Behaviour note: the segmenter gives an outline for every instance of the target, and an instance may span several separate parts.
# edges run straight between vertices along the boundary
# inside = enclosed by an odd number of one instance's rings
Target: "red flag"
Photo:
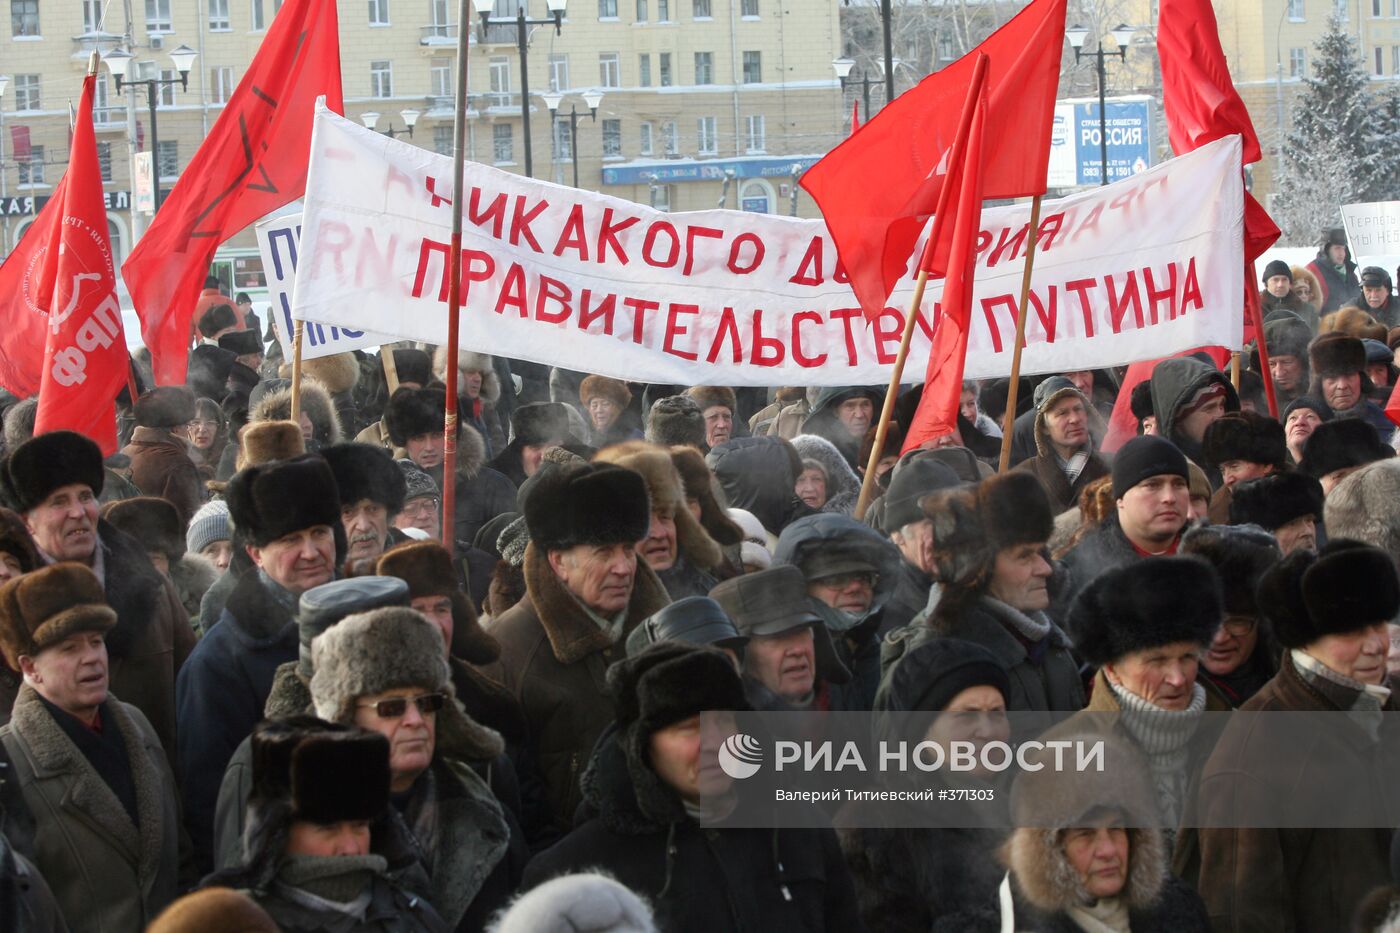
[[[1063,46],[1065,0],[1035,0],[969,54],[925,79],[888,105],[804,174],[801,184],[818,202],[858,301],[868,318],[878,314],[906,267],[920,233],[935,208],[977,52],[988,56],[986,135],[982,183],[985,198],[1026,197],[1045,193],[1051,128]]]
[[[47,317],[52,298],[52,281],[42,275],[50,245],[60,229],[68,179],[65,175],[18,243],[0,265],[0,385],[22,398],[33,396],[39,390],[44,363],[37,350],[46,343]]]
[[[956,207],[950,237],[951,245],[939,319],[930,353],[922,396],[906,436],[902,453],[917,448],[923,443],[952,433],[956,429],[970,322],[976,255],[975,246],[979,230],[983,194],[982,175],[985,130],[989,108],[985,67],[977,69],[969,97],[973,108],[965,146],[954,172],[958,186]],[[921,264],[926,271],[935,243],[931,238]]]
[[[854,135],[861,125],[859,111],[859,102],[853,102],[851,121],[851,127],[849,135]]]
[[[126,382],[128,359],[119,305],[92,119],[92,101],[96,78],[92,74],[85,78],[68,165],[50,232],[49,247],[35,264],[32,278],[38,278],[49,298],[44,358],[34,433],[64,429],[76,431],[93,439],[107,455],[117,451],[115,397]]]
[[[121,269],[141,321],[144,341],[151,350],[156,383],[173,384],[184,382],[194,307],[217,246],[253,222],[304,194],[316,97],[325,95],[329,109],[343,113],[336,6],[333,0],[288,0],[277,14],[245,76],[148,229]]]

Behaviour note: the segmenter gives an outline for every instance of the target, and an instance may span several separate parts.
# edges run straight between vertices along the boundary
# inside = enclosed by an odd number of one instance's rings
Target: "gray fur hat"
[[[647,416],[645,439],[653,443],[665,446],[690,446],[704,449],[705,429],[702,413],[696,402],[688,396],[678,395],[660,399],[651,408]]]

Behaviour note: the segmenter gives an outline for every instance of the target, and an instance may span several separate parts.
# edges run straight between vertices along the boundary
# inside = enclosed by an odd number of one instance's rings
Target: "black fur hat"
[[[524,405],[515,409],[511,416],[511,441],[524,445],[559,444],[574,440],[570,425],[567,408],[563,403],[543,402]]]
[[[1268,569],[1283,556],[1273,535],[1256,526],[1244,525],[1209,525],[1191,528],[1182,539],[1180,554],[1195,556],[1207,561],[1216,569],[1222,583],[1225,611],[1230,614],[1256,616],[1258,612],[1255,590],[1257,582]]]
[[[602,545],[638,541],[645,537],[650,525],[650,509],[646,485],[640,474],[628,469],[605,464],[590,464],[578,467],[553,469],[535,482],[524,503],[525,518],[531,541],[541,550],[564,550],[580,544]]]
[[[347,507],[364,499],[384,505],[391,517],[403,508],[407,488],[403,472],[394,461],[389,451],[381,447],[363,443],[350,442],[322,448],[321,454],[329,465],[335,477],[342,507]]]
[[[1033,473],[1011,472],[986,479],[977,486],[978,508],[984,532],[991,547],[998,550],[1026,543],[1045,544],[1054,532],[1054,515],[1043,486]]]
[[[392,351],[396,371],[400,383],[411,383],[421,386],[425,386],[432,381],[432,360],[425,351],[414,348],[399,348]]]
[[[1130,394],[1130,409],[1136,421],[1140,423],[1144,419],[1155,415],[1154,406],[1151,393],[1151,379],[1144,379],[1133,388]]]
[[[139,496],[128,499],[111,501],[102,507],[101,515],[114,526],[139,541],[148,551],[157,550],[164,553],[172,564],[182,558],[186,551],[185,529],[175,506],[169,501],[160,497]]]
[[[1217,468],[1223,463],[1233,460],[1281,466],[1289,461],[1283,426],[1276,420],[1257,412],[1239,411],[1227,413],[1207,427],[1204,437],[1204,457],[1208,464]]]
[[[1224,616],[1220,577],[1208,562],[1194,557],[1161,557],[1138,561],[1099,575],[1078,595],[1069,614],[1067,627],[1078,654],[1097,668],[1135,652],[1183,641],[1209,645]]]
[[[1271,358],[1275,356],[1291,356],[1306,364],[1308,357],[1308,347],[1311,337],[1311,331],[1306,324],[1295,318],[1286,317],[1269,322],[1263,325],[1266,347]]]
[[[338,487],[332,469],[320,455],[310,454],[294,458],[246,467],[229,480],[226,493],[231,518],[242,541],[260,548],[283,536],[317,525],[328,525],[337,531],[337,564],[345,548]]]
[[[1343,634],[1393,619],[1400,608],[1400,586],[1392,558],[1378,547],[1338,538],[1317,551],[1297,550],[1266,571],[1257,587],[1259,610],[1271,623],[1278,642],[1285,648],[1302,648],[1329,634]]]
[[[249,330],[231,332],[220,337],[218,343],[219,348],[232,352],[237,356],[265,353],[265,349],[261,339],[257,332]]]
[[[269,720],[256,727],[252,736],[253,785],[249,797],[249,807],[280,801],[290,802],[290,818],[324,824],[346,821],[373,821],[388,805],[390,784],[389,743],[382,735],[306,717],[296,717],[289,720]]]
[[[1360,466],[1393,456],[1395,452],[1380,441],[1375,429],[1367,422],[1354,418],[1338,418],[1318,426],[1304,443],[1303,454],[1298,466],[1299,472],[1320,479],[1335,471]]]
[[[1231,525],[1254,524],[1272,532],[1299,518],[1310,515],[1316,520],[1322,520],[1324,495],[1318,479],[1300,472],[1285,472],[1272,474],[1234,484],[1232,490],[1229,516]]]
[[[1308,348],[1310,369],[1315,379],[1347,375],[1366,371],[1365,349],[1361,339],[1339,332],[1329,332],[1316,337]]]
[[[400,387],[389,400],[383,415],[383,425],[391,440],[397,446],[403,447],[409,438],[424,434],[444,432],[446,395],[445,389],[441,387],[428,387],[422,388]]]
[[[67,485],[82,484],[89,486],[94,495],[101,495],[105,477],[102,452],[95,442],[81,434],[70,431],[53,431],[35,436],[15,449],[4,466],[3,475],[6,492],[16,511],[24,514],[39,505],[55,490]]]
[[[159,386],[140,396],[135,404],[133,413],[137,427],[172,428],[186,424],[195,417],[195,395],[189,388],[183,385],[173,386]]]

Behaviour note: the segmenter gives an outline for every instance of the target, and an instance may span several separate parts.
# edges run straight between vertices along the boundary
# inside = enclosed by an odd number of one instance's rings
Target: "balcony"
[[[459,33],[457,24],[431,24],[420,27],[420,46],[435,48],[455,48],[458,40]],[[475,33],[473,30],[468,37],[469,44],[475,44]]]
[[[93,111],[94,129],[99,132],[108,131],[126,131],[127,110],[125,106],[111,107],[105,107],[95,106]]]

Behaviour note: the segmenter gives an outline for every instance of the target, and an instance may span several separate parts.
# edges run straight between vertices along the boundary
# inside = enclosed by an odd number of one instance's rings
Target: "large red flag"
[[[21,398],[31,397],[39,390],[44,362],[38,351],[46,343],[47,315],[52,297],[52,281],[44,279],[40,273],[51,242],[58,231],[62,216],[62,205],[66,195],[66,174],[16,246],[0,265],[0,385]]]
[[[119,304],[92,118],[92,100],[96,78],[90,74],[85,80],[74,129],[70,161],[60,192],[47,248],[33,267],[32,278],[48,298],[46,335],[35,425],[35,433],[64,429],[76,431],[93,439],[107,455],[117,451],[115,396],[126,383],[128,360]]]
[[[958,187],[954,221],[951,225],[950,248],[938,322],[930,352],[922,396],[905,437],[903,452],[918,448],[923,443],[952,433],[956,429],[970,322],[976,258],[975,246],[979,230],[983,193],[982,166],[988,109],[987,81],[983,80],[985,69],[979,69],[971,90],[972,114],[964,150],[953,171]],[[926,272],[932,259],[934,242],[930,239],[922,264]]]
[[[277,14],[245,76],[152,223],[121,269],[141,321],[144,340],[150,349],[157,384],[174,384],[184,382],[194,306],[218,245],[264,215],[304,195],[315,101],[324,94],[329,109],[343,113],[337,19],[335,0],[288,0]]]
[[[977,53],[988,56],[986,135],[982,183],[985,198],[1027,197],[1045,193],[1051,129],[1063,46],[1066,0],[1035,0],[969,54],[927,78],[889,104],[805,173],[800,183],[818,203],[859,302],[867,317],[878,315],[906,267],[924,225],[935,210]]]

